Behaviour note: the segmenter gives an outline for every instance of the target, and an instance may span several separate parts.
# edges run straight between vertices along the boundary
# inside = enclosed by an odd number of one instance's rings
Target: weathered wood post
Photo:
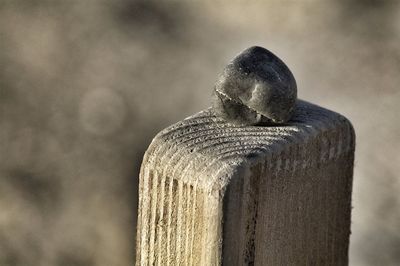
[[[348,261],[348,248],[350,228],[351,195],[354,148],[354,133],[351,124],[341,115],[299,100],[292,122],[285,125],[272,127],[234,126],[215,116],[210,108],[184,120],[164,130],[156,136],[145,155],[140,176],[140,196],[137,241],[137,265],[219,265],[221,261],[225,265],[345,265]]]
[[[353,128],[348,120],[339,114],[300,100],[296,104],[291,120],[285,124],[270,126],[242,126],[227,122],[211,108],[203,111],[163,130],[155,137],[144,157],[140,175],[136,265],[333,265],[348,265],[352,180],[355,139]]]

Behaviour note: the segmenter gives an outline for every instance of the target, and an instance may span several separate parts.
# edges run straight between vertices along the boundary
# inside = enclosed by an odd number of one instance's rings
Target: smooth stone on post
[[[272,124],[288,122],[292,115],[297,97],[297,86],[294,76],[284,62],[271,52],[264,48],[255,46],[245,50],[235,57],[225,68],[219,77],[215,85],[213,99],[213,106],[217,115],[232,123],[243,125]]]
[[[248,126],[237,126],[215,115],[212,109],[205,110],[165,129],[155,137],[145,154],[140,172],[138,226],[137,230],[136,265],[303,265],[348,265],[352,180],[355,139],[353,128],[347,119],[336,113],[303,101],[298,100],[293,117],[287,124],[270,127]]]

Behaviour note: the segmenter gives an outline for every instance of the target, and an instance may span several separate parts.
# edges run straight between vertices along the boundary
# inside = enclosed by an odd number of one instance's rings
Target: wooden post
[[[146,152],[140,174],[139,208],[137,238],[137,265],[334,265],[348,265],[352,179],[355,138],[353,128],[347,119],[338,114],[303,101],[298,101],[294,116],[288,124],[277,126],[256,126],[240,127],[225,122],[214,115],[212,109],[208,109],[167,128],[157,135]]]

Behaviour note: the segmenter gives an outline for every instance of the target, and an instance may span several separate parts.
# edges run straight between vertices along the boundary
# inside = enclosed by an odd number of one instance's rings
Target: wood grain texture
[[[246,127],[232,125],[215,116],[210,108],[165,129],[156,136],[144,156],[140,176],[137,245],[137,265],[348,265],[352,179],[355,141],[354,130],[347,119],[336,113],[303,101],[298,101],[294,117],[285,125],[265,127],[250,126]]]

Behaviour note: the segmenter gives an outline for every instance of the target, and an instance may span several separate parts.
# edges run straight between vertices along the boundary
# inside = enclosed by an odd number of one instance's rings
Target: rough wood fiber
[[[348,265],[352,178],[355,139],[353,128],[346,118],[338,114],[303,101],[299,101],[293,119],[286,125],[270,127],[242,127],[229,124],[214,115],[211,109],[207,109],[164,130],[157,135],[146,152],[141,169],[137,245],[137,265],[338,265]]]

